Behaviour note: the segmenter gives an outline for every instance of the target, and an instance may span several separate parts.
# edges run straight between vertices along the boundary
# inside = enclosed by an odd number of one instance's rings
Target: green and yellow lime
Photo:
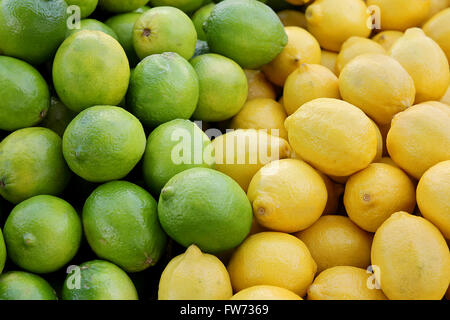
[[[0,300],[58,300],[57,296],[54,290],[47,281],[42,278],[41,277],[31,273],[20,271],[11,271],[4,274],[0,275]]]

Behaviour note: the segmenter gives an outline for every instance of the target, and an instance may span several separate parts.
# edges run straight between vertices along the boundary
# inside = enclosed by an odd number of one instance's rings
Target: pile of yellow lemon
[[[173,259],[162,274],[159,290],[159,299],[442,299],[448,291],[450,279],[450,71],[450,0],[287,0],[296,5],[305,5],[305,10],[283,10],[278,13],[289,39],[286,47],[276,59],[259,70],[246,70],[249,88],[248,102],[228,124],[238,130],[228,133],[215,140],[217,169],[235,179],[247,193],[254,210],[254,224],[249,237],[236,249],[218,256],[202,253],[194,244],[183,254]],[[258,159],[253,163],[228,163],[222,159],[237,137],[247,137],[248,146],[238,150],[247,159]]]

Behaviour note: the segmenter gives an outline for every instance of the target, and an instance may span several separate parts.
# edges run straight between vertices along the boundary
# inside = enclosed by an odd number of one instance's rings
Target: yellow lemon
[[[438,102],[433,103],[424,103],[416,105],[394,116],[387,137],[386,145],[391,158],[404,170],[416,179],[419,180],[423,173],[431,167],[440,162],[450,159],[450,106]]]
[[[394,30],[387,30],[379,33],[371,39],[375,41],[384,47],[384,48],[387,52],[392,46],[395,42],[403,36],[403,32]]]
[[[315,64],[319,64],[321,60],[321,51],[320,46],[316,39],[307,31],[298,27],[290,26],[292,27],[284,27],[285,31],[288,37],[288,42],[287,44],[279,55],[267,65],[263,66],[262,70],[268,79],[273,83],[279,86],[283,86],[288,76],[303,63]]]
[[[320,273],[309,288],[307,298],[309,300],[387,300],[387,299],[383,292],[372,285],[371,277],[374,277],[364,269],[350,266],[337,266]]]
[[[287,116],[283,106],[274,100],[265,98],[258,98],[246,102],[240,112],[231,119],[230,128],[235,129],[267,129],[269,134],[275,135],[287,140],[287,132],[284,126],[284,122]]]
[[[341,193],[342,195],[343,190],[342,186],[338,184],[335,184],[329,177],[322,173],[318,171],[317,171],[322,178],[325,184],[327,191],[327,202],[324,210],[323,211],[324,215],[328,214],[332,214],[336,213],[337,210],[339,205],[339,200]]]
[[[400,169],[388,164],[380,163],[373,163],[365,169],[351,176],[347,182],[344,193],[344,204],[349,218],[360,227],[365,230],[371,232],[375,232],[384,221],[395,212],[402,211],[412,212],[415,206],[415,187],[407,175]]]
[[[412,27],[419,26],[427,18],[430,8],[430,0],[367,0],[367,6],[377,6],[379,10],[381,26],[382,30],[398,30],[402,31]]]
[[[421,300],[442,299],[449,285],[450,279],[450,254],[448,246],[439,230],[424,218],[414,216],[404,212],[399,212],[394,214],[382,224],[375,234],[372,246],[371,255],[372,264],[375,270],[375,275],[385,295],[392,300]]]
[[[257,171],[266,164],[275,160],[287,158],[290,156],[291,149],[287,141],[279,137],[270,135],[265,130],[247,129],[241,129],[232,131],[218,137],[212,142],[215,152],[215,169],[231,177],[246,191],[252,178]]]
[[[348,63],[353,59],[363,54],[373,53],[374,54],[387,54],[385,49],[381,45],[374,41],[366,38],[353,36],[346,40],[343,44],[337,58],[336,66],[338,74],[342,71],[346,64]]]
[[[298,295],[302,297],[306,294],[306,290],[313,281],[317,267],[308,249],[304,243],[293,235],[277,232],[263,232],[251,236],[244,241],[235,251],[228,266],[228,269],[234,290],[238,292],[247,288],[258,285],[269,285],[281,287],[290,290]]]
[[[291,159],[282,159],[284,160],[274,161],[268,164],[259,170],[252,179],[248,189],[248,197],[252,205],[254,214],[256,218],[261,225],[270,229],[289,233],[299,231],[308,228],[320,217],[324,210],[327,202],[327,190],[324,182],[320,175],[309,165],[301,160]]]
[[[342,71],[339,77],[339,82],[340,94],[344,100],[357,106],[378,123],[383,124],[387,124],[391,122],[393,116],[397,113],[413,105],[416,93],[413,79],[398,61],[386,55],[380,54],[364,54],[353,59]]]
[[[444,103],[448,105],[450,105],[450,83],[449,86],[446,92],[442,98],[441,98],[440,102]]]
[[[446,8],[448,9],[443,10],[431,18],[423,27],[425,34],[431,38],[439,45],[446,55],[449,62],[450,60],[450,8]]]
[[[295,26],[303,28],[306,28],[306,18],[303,12],[295,10],[288,9],[277,12],[277,14],[284,26]]]
[[[382,157],[384,148],[384,144],[383,137],[381,131],[376,123],[372,120],[371,120],[376,130],[377,138],[377,151],[376,155],[373,160],[373,162],[378,162]]]
[[[305,103],[318,98],[340,98],[338,79],[334,73],[324,66],[317,64],[302,64],[299,68],[289,75],[286,81],[283,92],[283,100],[284,106],[288,115],[292,114]]]
[[[301,297],[291,291],[284,288],[274,286],[264,285],[259,285],[251,287],[242,290],[235,294],[230,300],[303,300]]]
[[[285,125],[288,131],[289,141],[294,151],[303,159],[325,174],[337,176],[348,176],[368,166],[376,156],[378,143],[376,130],[371,120],[358,108],[344,101],[327,98],[321,98],[306,103],[293,114],[286,119]]]
[[[248,92],[247,101],[258,98],[276,99],[276,93],[273,85],[267,80],[265,76],[261,71],[257,70],[249,70],[245,69],[244,71],[247,79],[248,85]]]
[[[361,0],[342,0],[338,1],[332,0],[318,0],[306,8],[307,29],[316,37],[323,49],[339,52],[342,43],[352,36],[369,37],[371,30],[368,26],[370,16],[365,3]]]
[[[317,272],[319,273],[326,269],[337,266],[351,266],[365,268],[370,265],[370,253],[372,241],[372,235],[356,226],[348,217],[333,215],[321,216],[322,217],[309,228],[296,234],[296,236],[306,244],[314,260],[317,264]]]
[[[439,163],[427,170],[421,178],[417,187],[417,203],[423,217],[430,221],[441,231],[445,238],[450,239],[450,168],[450,159]]]
[[[441,11],[449,7],[450,5],[450,1],[448,0],[430,0],[430,9],[427,17],[424,21],[426,22],[435,15]]]
[[[326,67],[335,74],[338,75],[337,71],[336,70],[336,66],[337,58],[338,54],[337,53],[325,50],[322,50],[321,56],[321,60],[320,64]]]
[[[198,247],[191,245],[184,254],[179,255],[171,260],[162,273],[159,285],[158,300],[220,300],[230,299],[233,294],[229,276],[226,268],[218,258],[212,255],[202,253]]]
[[[429,37],[419,28],[413,28],[407,30],[404,35],[390,48],[390,55],[400,63],[412,77],[414,81],[416,92],[416,96],[415,103],[434,100],[439,100],[445,93],[448,87],[450,80],[449,64],[443,51],[436,42]]]

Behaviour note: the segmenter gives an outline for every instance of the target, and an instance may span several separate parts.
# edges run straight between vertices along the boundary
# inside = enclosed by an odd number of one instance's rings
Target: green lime
[[[68,29],[66,33],[66,38],[77,32],[79,32],[83,30],[98,31],[104,32],[117,40],[119,39],[118,36],[112,28],[107,25],[106,24],[94,19],[84,19],[80,21],[80,28],[78,29]]]
[[[0,144],[0,195],[12,203],[18,203],[33,196],[43,194],[57,195],[63,191],[69,180],[70,176],[70,172],[64,160],[61,148],[61,138],[55,133],[48,128],[32,127],[18,130],[12,133],[3,140]]]
[[[100,258],[108,260],[116,264],[128,272],[138,272],[156,264],[164,251],[166,243],[166,236],[159,223],[157,212],[157,204],[153,197],[144,189],[132,183],[124,181],[114,181],[99,186],[87,199],[83,209],[82,219],[85,234],[90,247]]]
[[[95,105],[116,105],[120,103],[125,95],[129,84],[130,70],[127,56],[118,41],[103,32],[84,30],[74,34],[65,40],[58,50],[56,54],[53,66],[53,80],[55,88],[61,101],[71,110],[78,112]]]
[[[207,40],[206,35],[203,29],[203,25],[210,15],[215,5],[214,3],[210,3],[210,4],[204,6],[197,10],[193,16],[192,19],[193,22],[197,32],[198,39],[206,41]]]
[[[10,131],[35,125],[41,121],[45,116],[50,103],[50,95],[48,87],[44,79],[38,71],[26,62],[13,58],[4,56],[0,56],[0,94],[1,98],[0,103],[0,129]]]
[[[197,40],[195,51],[193,57],[193,58],[203,54],[210,53],[209,47],[206,41],[201,40]]]
[[[80,8],[81,18],[85,18],[92,14],[96,8],[98,4],[98,0],[65,0],[66,2],[69,6],[74,5],[78,6]]]
[[[2,273],[6,260],[6,249],[4,240],[1,229],[0,230],[0,274]]]
[[[48,273],[58,270],[71,260],[77,252],[80,245],[82,233],[80,218],[74,208],[67,202],[57,197],[46,195],[40,195],[26,200],[17,205],[11,212],[5,223],[4,230],[4,236],[8,252],[8,256],[15,264],[28,271],[38,273]]]
[[[156,128],[149,136],[143,160],[143,168],[144,178],[148,187],[156,194],[159,194],[164,185],[175,175],[190,168],[199,167],[212,167],[214,162],[212,145],[210,140],[206,134],[195,124],[188,120],[177,119],[163,124]]]
[[[192,168],[177,174],[165,185],[161,193],[158,206],[159,219],[163,228],[169,236],[185,247],[195,243],[202,251],[216,253],[236,247],[245,239],[249,232],[252,222],[252,207],[244,191],[233,179],[215,170],[204,168]]]
[[[91,182],[104,182],[123,178],[132,170],[141,158],[145,150],[146,140],[144,129],[137,118],[122,108],[111,106],[94,106],[83,111],[77,115],[67,127],[63,137],[63,154],[71,170],[84,179]]]
[[[139,58],[138,58],[133,45],[133,29],[136,22],[141,15],[141,13],[131,12],[133,13],[128,13],[116,15],[108,19],[108,20],[104,23],[114,30],[118,37],[118,40],[124,49],[127,55],[131,65],[134,66],[139,62]]]
[[[75,116],[76,115],[73,111],[69,109],[60,101],[56,97],[52,97],[50,107],[48,110],[46,117],[42,121],[40,125],[49,129],[50,129],[56,133],[61,137],[62,137],[65,130],[68,125]]]
[[[176,52],[184,58],[188,60],[193,56],[197,39],[197,35],[192,20],[182,11],[173,7],[157,7],[149,10],[142,14],[140,18],[136,21],[133,32],[133,42],[137,55],[142,59],[150,55],[167,52]]]
[[[228,57],[234,60],[244,68],[249,69],[257,69],[273,60],[283,49],[287,43],[288,39],[282,23],[274,11],[266,5],[256,0],[225,0],[216,5],[204,25],[208,43],[212,51]]]
[[[0,275],[0,300],[57,300],[57,296],[54,290],[47,281],[40,277],[31,273],[19,271],[13,271]]]
[[[174,119],[189,119],[195,111],[199,96],[199,84],[197,75],[194,69],[189,62],[176,53],[170,52],[165,53],[155,54],[147,57],[138,64],[132,73],[127,98],[127,106],[133,114],[137,116],[143,124],[149,127],[155,127],[161,124]]]
[[[150,0],[150,3],[155,7],[166,6],[175,7],[185,12],[189,13],[194,11],[201,7],[203,4],[204,0]]]
[[[241,110],[247,98],[248,92],[248,88],[247,79],[243,70],[239,65],[232,60],[223,56],[216,54],[204,54],[191,59],[191,63],[197,73],[200,86],[200,94],[198,104],[193,116],[195,119],[214,122],[221,121],[231,118]]]
[[[144,6],[140,7],[133,11],[133,13],[143,13],[151,9],[151,7],[147,6]]]
[[[2,0],[0,3],[0,52],[6,55],[16,57],[34,64],[40,64],[50,59],[58,47],[64,39],[66,30],[67,5],[64,0]]]
[[[133,11],[147,4],[149,0],[125,0],[127,1],[121,0],[99,0],[99,3],[102,8],[110,12],[121,13]]]
[[[78,268],[74,268],[72,272],[66,278],[62,292],[62,300],[138,300],[137,292],[133,283],[127,274],[121,269],[115,265],[109,262],[100,260],[94,260],[81,264]]]

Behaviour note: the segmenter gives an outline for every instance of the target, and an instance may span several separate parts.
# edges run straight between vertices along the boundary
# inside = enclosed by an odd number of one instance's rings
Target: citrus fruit
[[[127,57],[124,51],[118,42],[110,36],[102,32],[83,30],[74,34],[65,40],[57,51],[53,65],[53,80],[55,87],[57,93],[62,102],[71,110],[78,112],[95,105],[118,105],[125,96],[129,84],[130,70]],[[107,56],[104,52],[108,52]],[[89,60],[89,64],[85,63]]]
[[[149,0],[129,0],[125,1],[121,0],[99,0],[99,3],[100,7],[101,7],[107,11],[116,13],[129,12],[137,9],[147,4]]]
[[[247,101],[241,111],[233,117],[230,123],[230,128],[235,129],[267,129],[269,134],[277,136],[287,140],[287,132],[284,126],[284,122],[287,116],[283,106],[274,100],[265,98],[260,98]]]
[[[284,48],[288,40],[282,24],[275,12],[268,6],[256,0],[226,0],[217,4],[204,24],[204,28],[209,46],[213,52],[220,54],[232,59],[244,68],[249,69],[257,69],[273,60]]]
[[[336,64],[337,73],[341,73],[343,69],[350,61],[359,56],[363,54],[370,54],[368,53],[377,54],[387,54],[385,49],[379,44],[373,40],[361,37],[353,36],[345,41],[342,45],[341,50],[338,55],[337,59]]]
[[[191,59],[191,63],[197,73],[199,81],[200,93],[197,107],[193,115],[193,118],[206,121],[220,121],[228,119],[238,113],[243,106],[247,98],[248,90],[247,80],[244,72],[241,67],[232,60],[217,54],[204,54]]]
[[[66,30],[66,17],[67,3],[63,0],[24,0],[20,1],[12,0],[2,0],[0,7],[0,51],[2,54],[15,57],[33,64],[40,64],[50,59],[58,47],[64,39]]]
[[[86,238],[90,246],[99,257],[113,262],[128,272],[138,272],[156,264],[162,255],[166,242],[166,237],[159,224],[157,213],[157,204],[153,197],[141,187],[126,181],[114,181],[99,186],[87,199],[83,208],[82,221]]]
[[[431,38],[439,45],[446,55],[447,58],[450,62],[450,25],[448,22],[450,18],[450,8],[446,8],[448,9],[443,10],[434,16],[422,27],[426,35]]]
[[[445,93],[448,87],[450,79],[449,63],[443,51],[435,41],[430,38],[419,28],[413,28],[407,30],[403,36],[390,48],[390,55],[400,63],[411,76],[414,81],[416,92],[416,96],[415,103],[434,100],[439,100]]]
[[[450,159],[450,128],[448,124],[450,120],[450,107],[445,104],[436,102],[435,104],[425,103],[416,105],[394,116],[387,137],[386,145],[391,158],[404,170],[418,180],[426,170],[440,162]]]
[[[306,245],[299,239],[289,234],[277,232],[262,232],[251,236],[244,241],[235,251],[229,263],[228,268],[232,285],[235,291],[239,292],[244,289],[259,285],[270,285],[284,288],[289,290],[302,297],[304,296],[308,287],[313,281],[314,276],[316,272],[316,265]]]
[[[307,299],[310,300],[388,300],[380,289],[367,287],[371,276],[365,269],[349,266],[337,266],[328,269],[319,274],[312,284],[308,289]]]
[[[0,146],[0,195],[7,200],[13,203],[18,203],[35,195],[44,194],[56,195],[62,192],[67,185],[70,175],[69,170],[64,160],[61,150],[61,138],[54,132],[46,128],[40,128],[36,127],[17,130],[1,141]]]
[[[367,6],[377,6],[380,14],[381,29],[386,30],[398,30],[403,31],[409,28],[418,26],[427,18],[430,7],[430,0],[367,0]]]
[[[6,249],[4,240],[1,229],[0,231],[0,274],[2,273],[5,263],[7,255],[6,254]]]
[[[188,13],[192,12],[198,9],[203,5],[204,1],[205,0],[150,0],[150,4],[155,7],[166,6],[174,7]]]
[[[197,36],[194,24],[184,12],[174,7],[156,7],[144,12],[135,23],[133,31],[133,44],[139,58],[142,59],[150,55],[166,52],[173,52],[177,53],[184,58],[188,60],[193,56],[197,39]]]
[[[370,253],[372,241],[372,236],[357,226],[347,217],[333,215],[321,216],[312,226],[296,234],[296,236],[306,244],[314,260],[317,264],[317,272],[320,273],[324,270],[337,266],[351,266],[365,268],[370,265]]]
[[[11,271],[4,274],[0,275],[0,300],[57,300],[57,296],[54,290],[47,281],[39,276],[29,273],[21,271]]]
[[[229,177],[217,171],[206,168],[192,168],[179,173],[170,179],[162,190],[158,205],[158,213],[161,224],[166,233],[177,242],[186,247],[195,243],[202,251],[215,253],[234,248],[242,242],[249,232],[252,221],[252,213],[251,206],[244,191]]]
[[[449,7],[450,5],[450,4],[449,0],[430,0],[430,10],[429,10],[427,18],[423,21],[426,22],[428,22],[428,20],[441,11]]]
[[[341,46],[349,37],[353,36],[368,37],[372,31],[367,27],[367,22],[370,18],[366,4],[360,0],[343,0],[337,2],[333,0],[318,0],[307,7],[305,14],[307,23],[307,28],[313,35],[324,49],[337,52],[340,50]]]
[[[450,83],[449,86],[446,92],[443,97],[442,97],[440,101],[445,104],[449,105],[450,107]]]
[[[386,30],[388,31],[383,31],[374,36],[372,39],[381,45],[387,52],[392,47],[395,42],[403,36],[403,32],[394,30]]]
[[[442,299],[448,287],[450,280],[450,252],[444,238],[437,228],[425,219],[402,212],[397,212],[384,222],[375,234],[372,247],[371,256],[372,264],[379,268],[379,272],[375,272],[377,280],[386,296],[392,300],[417,300]]]
[[[105,24],[111,28],[115,33],[119,42],[123,48],[128,58],[130,65],[134,66],[140,61],[135,51],[133,43],[133,33],[134,25],[141,15],[141,13],[132,12],[115,15],[105,21]]]
[[[109,262],[100,260],[93,260],[79,265],[79,274],[69,274],[66,279],[62,291],[62,300],[138,300],[138,296],[134,284],[125,272],[115,265]],[[77,275],[79,278],[79,287],[77,287]]]
[[[118,40],[118,37],[114,30],[104,23],[94,19],[82,19],[80,22],[80,28],[78,29],[68,29],[66,33],[66,38],[77,32],[84,30],[96,31],[100,31],[105,33],[117,40]]]
[[[287,2],[294,5],[303,5],[308,3],[312,0],[287,0],[289,1],[285,1]]]
[[[421,178],[417,187],[417,202],[422,216],[438,227],[446,239],[450,239],[450,211],[448,199],[450,199],[450,159],[439,163],[427,170]]]
[[[306,22],[306,18],[304,13],[300,11],[290,9],[286,9],[284,10],[278,11],[277,14],[284,26],[295,26],[300,27],[306,29],[307,25]]]
[[[377,162],[378,161],[382,158],[384,149],[384,142],[383,137],[381,131],[376,123],[372,120],[371,120],[376,130],[377,136],[377,151],[376,155],[373,160],[373,162]]]
[[[174,258],[168,263],[163,272],[159,283],[158,300],[225,300],[230,298],[233,294],[229,276],[225,267],[221,261],[213,255],[203,253],[196,245],[192,245],[187,248],[186,252]]]
[[[61,137],[62,137],[66,128],[71,121],[75,116],[74,112],[66,107],[60,100],[53,96],[50,100],[50,106],[47,113],[46,117],[42,120],[41,125],[42,126],[52,130],[56,133]]]
[[[10,57],[0,56],[0,81],[2,85],[0,88],[0,94],[2,98],[0,102],[0,129],[12,131],[18,129],[35,125],[37,124],[45,117],[50,104],[50,95],[48,87],[44,79],[39,72],[26,62]]]
[[[264,74],[259,70],[251,70],[245,69],[244,72],[247,78],[248,88],[248,92],[247,101],[258,98],[266,98],[276,100],[276,94],[275,90],[273,86],[267,79]]]
[[[268,134],[266,130],[246,129],[241,129],[232,131],[218,137],[212,143],[215,150],[215,169],[231,177],[246,191],[251,180],[258,170],[266,164],[272,161],[286,158],[290,156],[291,149],[287,141],[279,137]]]
[[[98,4],[98,0],[65,0],[65,1],[69,7],[70,6],[74,5],[79,7],[80,9],[81,18],[85,18],[89,16],[93,13],[96,8]]]
[[[151,7],[146,5],[144,6],[142,6],[138,8],[131,12],[136,13],[143,13],[151,9]]]
[[[63,154],[71,170],[84,179],[93,182],[104,182],[123,178],[131,171],[141,158],[145,150],[146,140],[145,133],[141,124],[132,114],[121,108],[112,106],[94,106],[83,111],[76,116],[68,126],[63,137]]]
[[[325,184],[321,177],[313,168],[303,161],[295,159],[284,159],[271,162],[259,170],[252,179],[248,189],[248,197],[252,205],[254,214],[260,225],[273,230],[290,233],[306,229],[314,223],[320,217],[324,210],[327,200],[327,192]]]
[[[207,135],[195,124],[188,120],[176,119],[163,124],[153,130],[148,139],[143,159],[143,170],[144,178],[148,186],[154,194],[159,194],[164,185],[176,174],[188,169],[196,167],[203,167],[210,168],[214,166],[213,148]]]
[[[320,46],[316,39],[307,31],[298,27],[284,27],[285,31],[288,37],[288,42],[280,54],[276,56],[273,60],[262,68],[262,70],[270,81],[276,85],[283,86],[288,76],[299,67],[302,63],[315,64],[319,64],[321,60],[321,51]]]
[[[259,285],[251,287],[242,290],[232,296],[231,300],[302,300],[302,298],[296,294],[289,290],[284,288],[274,286],[264,285]]]
[[[58,270],[72,259],[78,250],[82,236],[81,223],[77,213],[71,205],[62,199],[53,196],[43,195],[30,198],[24,201],[19,204],[12,210],[5,223],[4,230],[4,236],[8,252],[8,256],[15,264],[28,271],[38,273],[48,273]]]
[[[214,3],[210,3],[206,5],[205,5],[196,11],[192,17],[192,20],[196,29],[198,39],[205,41],[207,40],[206,35],[203,29],[204,22],[205,22],[210,15],[215,5]]]
[[[284,86],[283,95],[283,104],[288,115],[292,115],[297,110],[304,104],[318,98],[340,98],[338,79],[335,74],[325,67],[319,64],[303,64],[289,75]]]
[[[321,60],[320,64],[326,67],[336,75],[338,75],[336,68],[336,66],[337,58],[338,54],[334,52],[325,50],[322,50],[321,55]]]
[[[348,215],[353,222],[363,229],[374,233],[384,221],[394,213],[400,211],[413,212],[415,205],[415,187],[407,175],[400,169],[387,164],[379,163],[373,163],[363,170],[350,177],[346,184],[344,195],[344,204]]]
[[[149,127],[155,127],[163,123],[176,119],[189,119],[195,111],[199,97],[199,83],[197,75],[194,69],[189,62],[176,53],[170,52],[159,54],[154,54],[143,59],[132,72],[130,83],[127,95],[127,106],[136,117],[145,125]]]
[[[416,92],[413,79],[397,60],[383,54],[363,54],[350,61],[342,71],[339,77],[339,87],[342,98],[346,101],[358,107],[378,123],[382,124],[386,124],[390,123],[394,115],[412,106],[414,102]]]
[[[210,53],[210,51],[207,42],[202,40],[197,40],[194,54],[192,58],[197,57],[197,56],[205,54]]]
[[[370,119],[358,108],[346,102],[340,100],[327,98],[319,98],[305,104],[292,115],[286,119],[285,125],[288,131],[289,141],[292,148],[301,158],[325,174],[339,176],[348,176],[368,166],[373,160],[377,152],[377,132]]]

